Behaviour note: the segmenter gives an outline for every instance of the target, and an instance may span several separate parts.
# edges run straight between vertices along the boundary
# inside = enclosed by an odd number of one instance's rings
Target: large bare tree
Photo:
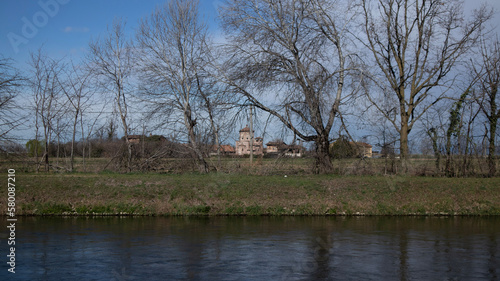
[[[72,125],[71,149],[70,154],[70,166],[69,170],[73,172],[74,166],[74,159],[76,140],[77,129],[79,121],[82,122],[83,110],[88,106],[93,94],[93,90],[90,82],[91,72],[71,63],[64,71],[66,77],[59,79],[62,91],[65,95],[69,104],[72,109],[73,116]],[[83,152],[83,157],[85,157]],[[82,131],[83,127],[81,127]],[[83,137],[83,130],[82,135]]]
[[[131,164],[132,158],[132,145],[129,139],[129,106],[127,101],[131,92],[130,83],[134,65],[133,54],[133,47],[131,42],[127,40],[124,31],[126,23],[119,19],[114,19],[113,23],[105,36],[89,43],[89,50],[88,63],[94,74],[100,79],[99,83],[104,91],[108,91],[113,94],[115,102],[123,128],[125,141],[127,146],[127,170],[130,172],[132,168]]]
[[[487,120],[488,128],[488,158],[489,176],[492,177],[496,175],[496,138],[498,122],[500,118],[500,94],[498,93],[500,85],[500,41],[496,40],[489,40],[483,39],[480,44],[481,58],[480,64],[475,68],[475,72],[478,78],[478,90],[475,94],[475,98]]]
[[[15,100],[19,93],[20,88],[24,85],[24,79],[21,74],[13,65],[13,61],[0,55],[0,140],[9,139],[9,133],[14,129],[20,125],[21,119],[16,111],[17,107]]]
[[[231,56],[221,68],[219,76],[247,101],[274,116],[296,135],[305,141],[314,142],[316,149],[316,159],[314,171],[318,173],[327,173],[333,170],[330,153],[330,142],[332,129],[339,114],[339,107],[349,88],[352,84],[349,77],[353,55],[347,52],[347,36],[354,10],[350,10],[349,1],[305,0],[276,1],[272,0],[229,0],[221,9],[221,17],[225,31],[229,39],[227,53]]]
[[[58,131],[60,119],[64,116],[65,104],[61,97],[62,91],[58,78],[64,65],[59,61],[49,57],[40,48],[35,52],[31,53],[31,61],[32,75],[29,79],[29,83],[30,87],[33,92],[33,102],[35,113],[35,125],[36,133],[35,137],[37,144],[40,136],[39,129],[43,130],[42,134],[43,140],[44,150],[42,159],[44,163],[45,171],[49,171],[50,167],[49,157],[50,155],[50,146],[54,133]]]
[[[162,114],[164,122],[169,122],[170,126],[180,120],[187,134],[189,145],[198,164],[199,172],[209,172],[209,167],[200,148],[196,129],[202,117],[199,112],[200,104],[204,104],[204,108],[209,109],[209,115],[212,119],[212,104],[204,84],[207,78],[203,73],[203,67],[205,63],[205,58],[209,56],[209,47],[206,40],[207,34],[207,27],[200,19],[198,12],[198,1],[184,0],[173,0],[161,7],[157,7],[149,17],[142,20],[137,36],[140,48],[142,52],[141,57],[142,76],[144,83],[144,92],[148,101],[153,105],[152,112]]]
[[[469,21],[465,21],[461,0],[361,0],[364,36],[359,36],[360,42],[366,46],[373,59],[374,68],[380,70],[371,72],[373,80],[381,90],[372,92],[367,91],[367,97],[378,110],[389,120],[399,133],[400,150],[403,166],[408,156],[408,136],[415,124],[430,107],[445,97],[445,92],[441,86],[450,86],[454,69],[458,61],[474,44],[477,40],[481,26],[492,17],[491,11],[484,7],[474,12],[473,16]],[[374,95],[377,92],[388,93],[396,97],[397,101],[394,105],[398,113],[397,118],[393,118],[384,109],[380,108]]]

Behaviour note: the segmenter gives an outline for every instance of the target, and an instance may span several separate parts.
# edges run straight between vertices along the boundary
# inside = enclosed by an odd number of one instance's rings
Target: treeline
[[[34,139],[27,142],[25,150],[18,148],[17,159],[23,162],[25,171],[38,171],[43,170],[43,159],[45,159],[44,151],[49,151],[48,155],[51,160],[49,166],[51,170],[60,171],[60,172],[69,171],[69,162],[71,155],[77,158],[78,171],[101,171],[105,170],[116,171],[122,171],[128,167],[128,148],[123,138],[100,139],[94,138],[86,142],[79,141],[75,143],[69,142],[64,143],[50,142],[48,149],[45,149],[45,143]],[[165,170],[165,159],[190,159],[192,155],[188,146],[184,144],[175,142],[158,135],[152,135],[148,136],[141,136],[138,142],[132,143],[131,148],[132,155],[131,160],[132,170],[137,171],[161,171]],[[175,171],[192,171],[192,161],[187,161],[181,168]],[[208,157],[213,148],[206,145],[201,147],[204,157]],[[25,156],[20,159],[19,156]],[[173,161],[179,163],[179,161]]]
[[[280,124],[295,137],[312,145],[314,161],[312,169],[316,174],[334,172],[331,143],[345,136],[353,141],[354,129],[363,128],[372,143],[384,149],[394,148],[400,172],[409,172],[410,154],[426,152],[434,154],[436,175],[466,176],[468,160],[485,158],[489,176],[497,175],[499,100],[497,92],[500,81],[500,43],[491,25],[494,10],[482,5],[469,16],[465,15],[462,2],[457,0],[406,0],[386,1],[364,0],[341,1],[325,0],[229,0],[219,7],[219,18],[224,38],[215,43],[198,11],[198,1],[172,0],[156,9],[137,24],[134,35],[125,33],[125,21],[114,19],[106,33],[89,43],[85,58],[79,63],[47,56],[41,48],[31,54],[31,71],[21,74],[9,59],[1,59],[1,118],[10,122],[3,122],[1,136],[6,140],[22,122],[13,111],[29,114],[35,142],[41,142],[40,165],[49,172],[54,153],[52,143],[65,143],[65,153],[69,160],[68,171],[74,170],[74,157],[85,154],[84,149],[109,125],[124,135],[121,162],[126,171],[137,169],[134,159],[134,147],[128,135],[160,131],[167,132],[173,142],[184,143],[198,170],[203,173],[213,170],[202,148],[208,145],[218,147],[233,133],[235,121],[246,116],[247,107],[269,114],[271,122]],[[30,106],[16,111],[16,98],[20,92],[29,93]]]

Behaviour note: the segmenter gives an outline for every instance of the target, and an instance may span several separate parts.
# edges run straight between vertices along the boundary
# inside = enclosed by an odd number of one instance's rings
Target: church
[[[249,155],[250,153],[250,144],[251,136],[254,132],[250,133],[250,129],[247,125],[246,127],[240,130],[239,133],[239,139],[236,143],[236,155]],[[253,155],[263,155],[264,151],[263,146],[263,138],[259,137],[255,137],[253,143]]]

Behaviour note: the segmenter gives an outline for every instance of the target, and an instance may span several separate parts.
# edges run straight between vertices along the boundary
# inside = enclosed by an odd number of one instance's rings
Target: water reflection
[[[116,218],[58,218],[42,217],[38,218],[25,218],[18,221],[16,277],[20,280],[172,280],[450,280],[494,280],[498,278],[499,258],[500,218],[412,218],[400,217],[224,217]],[[5,266],[0,278],[10,277]],[[2,240],[2,249],[7,243]]]

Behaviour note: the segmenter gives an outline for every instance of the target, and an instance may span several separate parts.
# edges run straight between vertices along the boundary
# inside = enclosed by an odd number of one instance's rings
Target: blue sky
[[[120,17],[127,21],[127,26],[128,35],[133,38],[140,19],[149,16],[156,6],[169,2],[164,0],[150,0],[146,1],[134,0],[32,0],[0,0],[0,56],[14,59],[16,67],[21,70],[29,70],[30,52],[34,52],[43,45],[43,52],[56,59],[66,58],[77,62],[84,56],[90,40],[106,32],[107,26],[111,24],[115,17]],[[212,31],[217,31],[216,14],[217,6],[222,2],[218,0],[204,1],[200,0],[200,13],[204,16]],[[18,128],[17,137],[29,139],[32,133],[32,129],[28,128]],[[23,104],[22,100],[17,102]]]
[[[107,25],[111,23],[114,17],[120,17],[127,20],[127,25],[133,37],[133,29],[138,25],[138,21],[143,17],[149,15],[157,5],[162,5],[166,0],[149,0],[145,1],[133,0],[37,0],[1,0],[0,5],[0,53],[5,57],[13,58],[18,62],[20,67],[28,61],[30,51],[34,51],[43,45],[46,52],[51,56],[58,57],[69,56],[75,59],[81,57],[91,38],[95,38],[105,32]],[[221,0],[200,0],[200,11],[206,18],[213,32],[217,30],[217,24],[215,20],[216,7],[221,4]],[[485,2],[500,11],[500,0],[465,0],[465,9],[469,10]],[[500,25],[500,16],[497,15],[494,23]]]
[[[1,0],[0,5],[0,52],[3,56],[15,59],[21,65],[27,62],[30,51],[34,51],[43,45],[46,52],[51,56],[57,57],[70,56],[76,59],[83,54],[91,38],[95,38],[106,31],[107,25],[112,23],[113,17],[120,17],[126,20],[130,35],[133,36],[134,30],[138,25],[138,21],[143,17],[150,15],[156,5],[163,5],[166,0],[150,0],[146,1],[132,0],[121,1],[117,0],[107,0],[103,1],[93,0]],[[216,7],[221,2],[217,0],[202,1],[200,3],[200,11],[206,18],[212,29],[216,29],[217,25],[215,21]]]
[[[83,56],[91,38],[96,38],[105,32],[108,25],[112,23],[114,17],[120,17],[126,20],[129,34],[132,37],[140,19],[150,15],[154,8],[167,2],[166,0],[58,0],[0,0],[0,56],[14,59],[17,63],[16,67],[26,70],[30,52],[34,52],[43,45],[44,51],[50,56],[56,58],[68,57],[77,61]],[[200,13],[205,17],[212,33],[217,33],[218,29],[216,20],[217,8],[222,2],[221,0],[200,0]],[[500,12],[500,0],[466,0],[464,8],[467,12],[478,7],[483,3],[487,3]],[[500,14],[497,13],[492,25],[500,26]]]

